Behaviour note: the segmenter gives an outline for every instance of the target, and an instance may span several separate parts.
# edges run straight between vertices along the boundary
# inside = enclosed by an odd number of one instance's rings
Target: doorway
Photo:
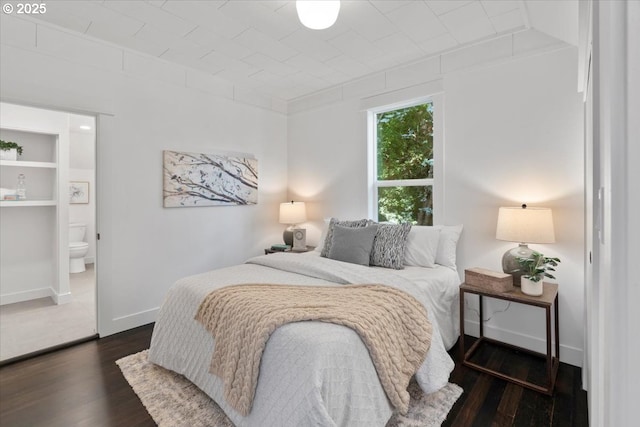
[[[0,138],[6,148],[8,141],[20,145],[21,153],[15,159],[3,157],[0,161],[2,195],[0,199],[0,352],[0,365],[61,346],[95,337],[97,329],[96,300],[96,116],[71,113],[0,103]],[[19,186],[23,188],[22,194],[14,197]]]

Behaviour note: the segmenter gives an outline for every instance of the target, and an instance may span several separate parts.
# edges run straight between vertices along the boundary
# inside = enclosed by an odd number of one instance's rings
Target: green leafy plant
[[[555,271],[554,267],[555,267],[561,262],[559,258],[554,258],[546,257],[541,253],[534,251],[529,258],[518,257],[517,260],[521,267],[523,273],[523,277],[527,278],[536,283],[546,277],[553,279],[556,278],[548,271]]]
[[[7,141],[0,140],[0,150],[7,151],[11,149],[16,149],[18,154],[22,156],[23,148],[23,147],[19,145],[15,142]]]

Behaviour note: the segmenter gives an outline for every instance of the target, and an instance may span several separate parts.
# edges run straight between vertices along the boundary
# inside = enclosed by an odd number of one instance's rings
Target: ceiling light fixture
[[[330,27],[336,22],[340,8],[340,0],[297,0],[296,3],[297,14],[301,23],[308,28],[316,30],[322,30]]]
[[[81,129],[84,130],[91,130],[91,126],[86,125],[82,125],[78,127]]]

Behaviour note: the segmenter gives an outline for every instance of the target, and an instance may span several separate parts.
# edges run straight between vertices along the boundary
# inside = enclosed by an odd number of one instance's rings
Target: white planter
[[[15,161],[17,160],[17,149],[13,148],[12,149],[6,150],[1,150],[0,148],[0,160],[4,160]]]
[[[535,282],[530,279],[523,276],[521,279],[521,289],[524,294],[532,296],[538,296],[542,295],[543,291],[543,281],[541,280]]]

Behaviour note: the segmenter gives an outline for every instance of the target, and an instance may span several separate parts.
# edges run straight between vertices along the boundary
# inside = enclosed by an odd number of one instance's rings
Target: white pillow
[[[413,226],[408,234],[404,264],[408,266],[415,266],[432,268],[435,267],[437,253],[438,251],[441,229],[429,226]]]
[[[318,252],[322,251],[324,247],[325,241],[328,231],[328,229],[331,218],[325,218],[324,221],[323,226],[319,240],[318,244],[317,245],[314,250]]]
[[[435,262],[440,265],[451,268],[455,270],[457,269],[456,262],[456,250],[458,241],[464,225],[451,226],[438,225],[433,228],[439,228],[441,232]]]

